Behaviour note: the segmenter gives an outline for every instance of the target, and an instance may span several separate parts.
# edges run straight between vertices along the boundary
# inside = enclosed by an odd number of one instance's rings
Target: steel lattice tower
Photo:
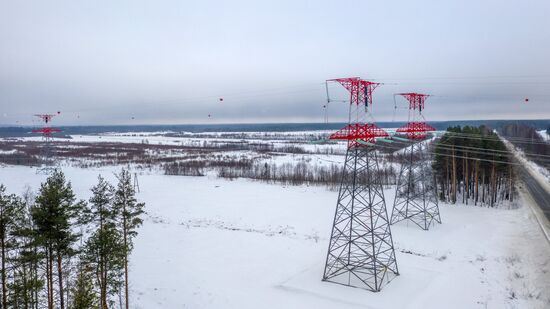
[[[372,103],[372,92],[379,84],[355,78],[334,79],[350,92],[350,121],[348,125],[330,136],[331,139],[346,140],[348,145],[342,179],[340,186],[324,272],[323,280],[350,286],[364,288],[376,292],[381,290],[382,286],[399,274],[381,180],[379,179],[377,153],[373,148],[376,137],[389,136],[386,132],[374,124],[363,122],[368,113],[367,109]]]
[[[43,138],[44,143],[41,149],[41,157],[44,158],[45,164],[38,169],[36,173],[43,173],[48,174],[52,171],[56,169],[52,164],[52,155],[51,138],[53,133],[60,132],[61,130],[49,126],[49,123],[56,114],[36,114],[35,116],[40,118],[44,121],[45,125],[43,128],[31,130],[35,133],[41,133]]]
[[[428,230],[430,226],[436,222],[441,223],[441,221],[434,178],[427,153],[427,146],[422,141],[426,139],[427,133],[436,129],[425,123],[422,113],[426,98],[430,95],[415,93],[404,93],[399,94],[409,100],[409,122],[404,126],[398,129],[397,132],[402,133],[406,133],[407,139],[412,142],[411,146],[405,148],[404,159],[398,178],[391,220],[391,224],[405,220],[409,220],[423,229]]]

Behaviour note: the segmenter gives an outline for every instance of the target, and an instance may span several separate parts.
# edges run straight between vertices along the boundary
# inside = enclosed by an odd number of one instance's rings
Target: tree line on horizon
[[[28,187],[21,196],[6,193],[6,188],[0,184],[0,256],[1,308],[29,309],[54,308],[86,309],[115,307],[116,302],[122,308],[129,308],[129,296],[128,259],[133,247],[133,240],[142,221],[144,204],[137,201],[130,173],[126,168],[117,175],[118,183],[115,187],[99,175],[97,185],[91,188],[92,195],[88,202],[76,198],[71,185],[62,172],[56,170],[41,185],[36,195]]]

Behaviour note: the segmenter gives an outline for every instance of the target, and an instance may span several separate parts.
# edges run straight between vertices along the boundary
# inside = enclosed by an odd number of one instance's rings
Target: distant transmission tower
[[[56,114],[35,114],[34,116],[41,118],[44,121],[45,125],[43,128],[31,130],[35,133],[41,133],[44,141],[43,146],[41,149],[40,157],[44,160],[44,164],[39,168],[38,167],[37,173],[44,173],[48,174],[55,169],[52,158],[53,156],[51,144],[51,138],[53,133],[60,132],[60,129],[50,127],[49,123]]]
[[[346,140],[348,144],[343,174],[340,186],[323,278],[323,280],[350,286],[363,288],[373,291],[380,291],[382,286],[397,276],[398,272],[390,226],[386,208],[376,152],[373,148],[376,137],[384,137],[389,135],[374,124],[366,122],[369,115],[368,107],[372,104],[372,92],[379,84],[355,77],[331,80],[339,83],[350,92],[349,121],[348,125],[331,135],[329,139]]]
[[[406,133],[407,139],[413,143],[404,150],[404,161],[401,166],[400,172],[398,178],[396,192],[391,219],[391,223],[393,224],[403,220],[409,220],[423,229],[428,230],[430,226],[436,222],[441,223],[440,213],[439,211],[434,178],[427,153],[427,145],[421,141],[426,139],[428,132],[436,130],[426,123],[422,113],[426,98],[430,95],[415,93],[401,93],[400,95],[406,98],[409,103],[409,122],[404,126],[397,130],[398,133]]]
[[[140,189],[138,179],[136,171],[134,174],[134,183],[133,181],[134,191],[135,191],[139,193],[140,191]]]

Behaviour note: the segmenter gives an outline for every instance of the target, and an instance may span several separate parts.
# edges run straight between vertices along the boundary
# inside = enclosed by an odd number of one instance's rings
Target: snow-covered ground
[[[378,293],[327,283],[321,280],[337,193],[318,186],[284,186],[241,179],[230,181],[211,176],[201,177],[166,176],[154,171],[146,173],[138,170],[140,188],[139,199],[146,202],[147,217],[137,237],[135,250],[131,258],[131,297],[134,308],[424,308],[550,308],[550,248],[528,207],[506,210],[454,205],[440,205],[443,224],[426,231],[403,223],[392,227],[400,275]],[[98,173],[114,182],[115,167],[84,169],[65,166],[65,172],[79,198],[89,199],[89,188],[96,183]],[[21,193],[27,184],[36,190],[46,176],[36,174],[34,168],[5,166],[0,169],[0,181],[12,192]],[[390,188],[384,192],[390,206],[394,191]]]
[[[536,132],[546,141],[550,141],[550,136],[547,132],[547,130],[540,130]]]

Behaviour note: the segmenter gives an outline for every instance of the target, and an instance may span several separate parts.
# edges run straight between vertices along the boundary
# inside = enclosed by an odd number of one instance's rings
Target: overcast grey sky
[[[392,93],[413,91],[433,94],[424,113],[429,120],[550,118],[550,0],[362,1],[241,1],[146,1],[138,0],[116,1],[46,1],[0,0],[0,124],[31,124],[32,114],[61,111],[57,124],[147,124],[273,122],[322,122],[325,97],[324,80],[337,77],[358,76],[385,82],[374,94],[374,116],[378,121],[392,120],[394,113]],[[345,103],[331,103],[330,121],[345,120]],[[395,120],[406,120],[406,111],[398,109]],[[334,98],[346,98],[345,93],[333,87]]]

